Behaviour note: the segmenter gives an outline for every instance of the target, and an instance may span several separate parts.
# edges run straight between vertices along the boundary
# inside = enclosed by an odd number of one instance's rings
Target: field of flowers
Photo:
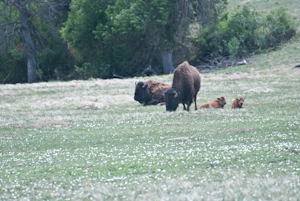
[[[300,49],[297,42],[286,46],[279,51],[269,53],[253,59],[252,64],[228,69],[214,73],[202,74],[202,86],[197,100],[199,105],[222,96],[226,96],[227,104],[224,110],[206,109],[188,112],[183,111],[181,106],[174,112],[165,112],[165,106],[142,106],[133,100],[135,81],[150,79],[148,78],[117,79],[107,80],[94,79],[86,81],[54,82],[30,84],[0,85],[0,200],[31,200],[235,200],[298,200],[300,192],[300,103],[299,95],[300,69],[294,67],[299,61],[298,53]],[[245,109],[236,110],[230,109],[232,101],[240,96],[245,97]],[[171,84],[173,75],[150,78]]]

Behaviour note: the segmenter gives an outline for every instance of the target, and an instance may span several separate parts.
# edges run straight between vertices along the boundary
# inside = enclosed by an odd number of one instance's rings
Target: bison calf
[[[225,97],[221,96],[220,98],[217,98],[217,100],[212,101],[208,103],[202,104],[199,108],[199,109],[202,108],[220,108],[224,109],[225,103],[226,105],[226,101]]]
[[[239,99],[235,99],[232,104],[231,108],[233,109],[238,108],[244,108],[244,102],[245,98],[241,97]]]
[[[171,86],[162,82],[155,81],[151,80],[145,82],[139,81],[141,82],[136,83],[135,93],[134,95],[134,99],[144,105],[156,105],[156,104],[164,102],[164,95],[161,93],[164,91],[171,87]]]

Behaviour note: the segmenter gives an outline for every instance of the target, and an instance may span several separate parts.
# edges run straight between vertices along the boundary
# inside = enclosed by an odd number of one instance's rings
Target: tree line
[[[226,10],[227,0],[221,0],[82,0],[0,0],[0,82],[5,83],[15,83],[60,80],[97,78],[126,77],[142,75],[146,68],[157,74],[167,74],[172,72],[175,66],[185,60],[189,60],[191,64],[196,65],[205,63],[211,66],[212,54],[215,60],[221,59],[231,60],[275,48],[282,43],[288,40],[296,34],[295,23],[286,10],[282,8],[273,11],[267,14],[261,14],[248,7],[239,7],[230,11]]]

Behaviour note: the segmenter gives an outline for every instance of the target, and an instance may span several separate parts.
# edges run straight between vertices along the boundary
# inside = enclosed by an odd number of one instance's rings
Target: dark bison
[[[184,110],[190,111],[190,106],[194,100],[195,104],[195,110],[197,110],[197,104],[196,102],[197,94],[201,86],[201,78],[199,73],[197,69],[189,64],[187,61],[186,61],[181,64],[177,66],[177,67],[174,71],[174,75],[173,80],[172,87],[167,90],[164,92],[166,105],[166,110],[169,111],[175,111],[180,103],[184,104],[183,105]],[[187,105],[187,109],[185,105],[185,103]]]
[[[164,91],[171,87],[171,86],[162,82],[155,81],[151,80],[145,82],[139,81],[141,82],[136,83],[135,93],[134,95],[134,99],[144,105],[156,105],[156,104],[164,102],[164,95],[161,93]]]

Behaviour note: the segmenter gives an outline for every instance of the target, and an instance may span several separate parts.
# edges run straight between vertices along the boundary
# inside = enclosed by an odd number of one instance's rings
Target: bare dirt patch
[[[93,110],[98,109],[100,108],[96,107],[94,103],[90,104],[84,105],[78,109],[85,110]]]
[[[7,140],[18,139],[22,139],[26,137],[22,136],[12,136],[14,137],[10,136],[0,136],[0,141],[2,139]]]
[[[164,142],[173,141],[181,141],[190,140],[190,138],[188,137],[178,137],[176,138],[171,138],[164,141]]]
[[[251,128],[240,128],[236,129],[229,129],[218,133],[221,134],[232,134],[233,133],[242,131],[249,132],[255,131],[255,129]]]
[[[179,126],[183,126],[183,124],[163,124],[159,127],[170,127]]]
[[[64,128],[68,127],[68,124],[65,122],[61,120],[53,119],[45,119],[43,120],[39,120],[34,123],[31,124],[31,126],[36,128],[49,127]]]
[[[257,93],[264,92],[273,92],[273,90],[268,88],[261,87],[257,87],[257,88],[250,89],[246,92],[253,92]]]
[[[244,4],[249,3],[253,1],[254,0],[245,0],[240,3]]]

